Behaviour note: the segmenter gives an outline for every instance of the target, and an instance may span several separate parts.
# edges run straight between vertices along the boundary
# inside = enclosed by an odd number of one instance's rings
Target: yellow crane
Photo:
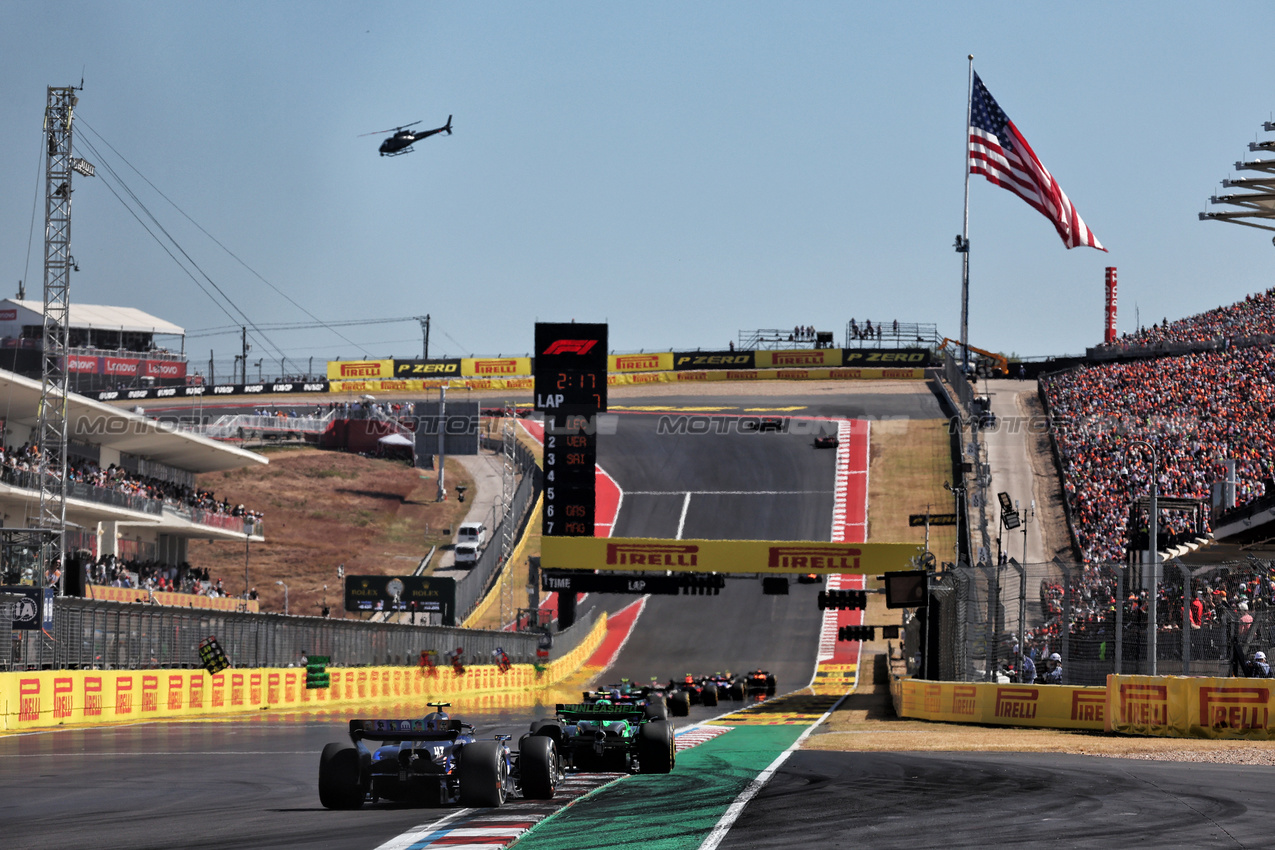
[[[968,351],[980,355],[991,363],[990,368],[993,377],[1008,377],[1008,361],[1006,357],[1000,354],[969,345],[965,345]],[[938,347],[940,351],[946,350],[949,344],[953,345],[958,350],[963,346],[959,340],[944,338]]]

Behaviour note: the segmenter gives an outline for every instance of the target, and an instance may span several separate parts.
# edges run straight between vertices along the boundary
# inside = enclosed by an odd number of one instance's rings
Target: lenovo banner
[[[673,367],[675,371],[750,369],[755,367],[754,351],[696,351],[694,352],[673,352]],[[767,352],[756,352],[759,355]]]
[[[186,361],[137,359],[99,356],[71,355],[65,361],[65,371],[70,374],[94,374],[111,375],[127,378],[133,378],[141,376],[162,379],[178,379],[185,378],[187,374],[187,365]]]

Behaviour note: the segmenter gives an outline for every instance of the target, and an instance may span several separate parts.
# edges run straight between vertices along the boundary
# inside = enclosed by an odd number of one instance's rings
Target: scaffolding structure
[[[46,211],[45,228],[42,377],[37,436],[40,495],[36,527],[50,531],[43,552],[43,564],[54,569],[63,589],[66,581],[62,574],[65,552],[67,458],[67,386],[65,366],[69,340],[70,273],[77,266],[70,252],[72,181],[75,172],[91,177],[94,171],[89,164],[73,157],[72,142],[73,112],[78,100],[75,87],[48,87],[43,131],[47,142],[45,176]],[[45,586],[45,570],[36,570],[36,585]]]
[[[500,591],[500,622],[503,627],[516,619],[518,607],[515,598],[512,556],[516,544],[519,522],[502,520],[513,519],[513,506],[517,482],[517,425],[516,408],[511,404],[506,404],[502,424],[502,443],[503,475],[502,480],[501,567],[502,571]]]

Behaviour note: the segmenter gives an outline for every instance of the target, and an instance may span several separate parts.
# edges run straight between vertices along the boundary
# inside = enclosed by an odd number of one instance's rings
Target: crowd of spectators
[[[68,481],[109,490],[136,497],[159,500],[172,507],[187,510],[195,509],[214,514],[239,517],[258,522],[263,520],[265,514],[247,508],[241,504],[232,505],[227,499],[218,500],[213,492],[151,477],[133,474],[114,463],[105,468],[93,461],[81,458],[69,459],[67,470]],[[19,447],[0,447],[0,480],[21,486],[30,486],[22,480],[22,474],[38,472],[40,464],[40,451],[37,445],[26,443]]]
[[[1195,632],[1193,656],[1201,660],[1230,660],[1238,676],[1255,650],[1265,651],[1275,645],[1270,626],[1275,625],[1275,565],[1255,560],[1247,564],[1224,567],[1193,579],[1186,623]],[[1037,660],[1061,649],[1063,622],[1068,622],[1069,656],[1076,661],[1113,661],[1118,582],[1114,566],[1089,564],[1074,572],[1071,584],[1070,617],[1065,619],[1065,584],[1059,579],[1042,579],[1038,587],[1043,623],[1024,633],[1029,656]],[[1166,569],[1157,589],[1156,618],[1161,645],[1177,650],[1183,624],[1183,580],[1176,570]],[[1122,617],[1126,658],[1137,658],[1148,627],[1151,602],[1148,591],[1124,589]]]
[[[1152,456],[1134,441],[1147,442],[1155,451],[1158,495],[1209,501],[1211,484],[1226,477],[1225,461],[1235,461],[1237,506],[1267,494],[1275,474],[1275,348],[1264,346],[1205,352],[1175,357],[1091,366],[1042,380],[1055,426],[1054,435],[1062,466],[1063,480],[1083,561],[1122,560],[1130,537],[1129,521],[1131,500],[1149,494]],[[1163,511],[1159,522],[1166,536],[1195,533],[1195,517],[1186,512]],[[1139,525],[1145,529],[1146,517],[1139,517]],[[1202,516],[1207,531],[1208,510]]]
[[[1114,348],[1184,344],[1252,338],[1275,334],[1275,288],[1265,292],[1249,295],[1242,301],[1172,322],[1165,320],[1148,328],[1144,327],[1132,333],[1124,334],[1115,342],[1099,347]]]
[[[89,583],[110,587],[133,588],[219,597],[229,596],[220,579],[214,581],[206,568],[195,568],[185,561],[178,565],[169,565],[155,560],[141,559],[122,560],[113,555],[104,555],[86,564],[86,578]]]
[[[856,319],[851,318],[849,324],[849,335],[852,340],[880,340],[884,337],[885,323],[880,321],[874,326],[871,320],[867,320],[861,326]],[[893,335],[898,336],[898,319],[893,321]]]

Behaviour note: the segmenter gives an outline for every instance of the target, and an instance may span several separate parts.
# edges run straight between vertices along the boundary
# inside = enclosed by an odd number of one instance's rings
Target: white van
[[[486,528],[482,523],[476,522],[469,522],[460,524],[456,539],[456,544],[473,544],[477,547],[481,547],[486,541]]]
[[[454,566],[458,568],[472,568],[477,564],[479,549],[478,545],[471,543],[459,543],[455,546],[454,553]]]

